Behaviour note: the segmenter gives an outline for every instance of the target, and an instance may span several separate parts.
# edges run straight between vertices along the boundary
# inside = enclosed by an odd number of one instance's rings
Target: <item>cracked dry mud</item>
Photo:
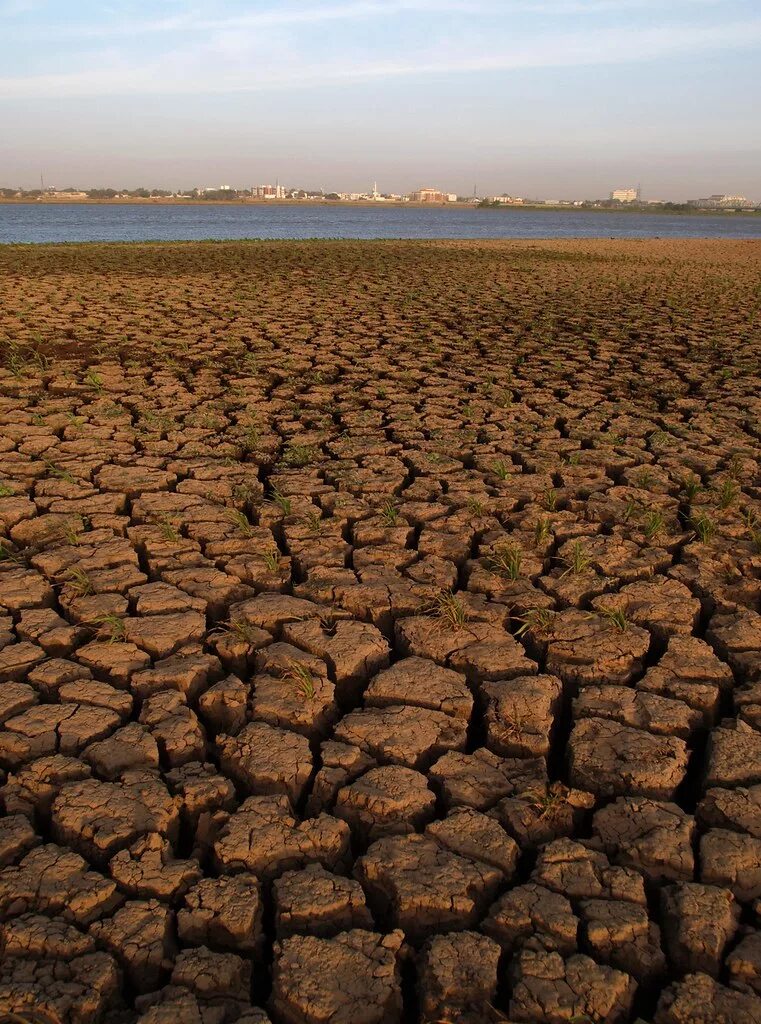
[[[268,243],[0,248],[0,1018],[74,1024],[473,1024],[506,1021],[522,1024],[759,1024],[761,1016],[761,389],[758,288],[761,250],[756,242],[587,242],[558,243]]]

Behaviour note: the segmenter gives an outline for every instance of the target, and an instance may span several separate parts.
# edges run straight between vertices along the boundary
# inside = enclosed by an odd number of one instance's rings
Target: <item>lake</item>
[[[154,205],[61,203],[57,204],[0,204],[0,243],[18,243],[230,239],[294,239],[317,238],[365,239],[476,239],[609,237],[614,238],[761,238],[761,217],[734,215],[719,216],[646,214],[575,211],[500,209],[283,205],[186,205],[182,206]]]

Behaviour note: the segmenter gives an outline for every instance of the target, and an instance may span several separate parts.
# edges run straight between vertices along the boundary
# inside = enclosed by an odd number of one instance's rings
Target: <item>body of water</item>
[[[366,239],[457,239],[562,238],[761,238],[761,217],[599,213],[578,211],[506,210],[462,208],[254,205],[142,205],[120,204],[97,205],[71,204],[0,204],[0,243],[19,243],[231,239],[295,239],[318,238]]]

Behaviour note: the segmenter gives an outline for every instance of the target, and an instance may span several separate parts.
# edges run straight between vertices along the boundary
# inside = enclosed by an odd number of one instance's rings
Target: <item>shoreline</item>
[[[761,216],[761,210],[749,210],[745,211],[696,209],[688,211],[659,208],[642,208],[578,207],[574,206],[534,204],[491,206],[484,207],[468,203],[454,203],[343,201],[321,199],[311,200],[267,200],[247,199],[225,200],[171,199],[166,197],[109,199],[105,198],[36,199],[0,197],[0,206],[41,206],[50,207],[73,206],[131,206],[264,207],[318,207],[384,209],[447,209],[463,211],[480,211],[484,213],[518,213],[525,212],[538,213],[656,215],[692,217],[698,216],[723,218],[752,217]]]

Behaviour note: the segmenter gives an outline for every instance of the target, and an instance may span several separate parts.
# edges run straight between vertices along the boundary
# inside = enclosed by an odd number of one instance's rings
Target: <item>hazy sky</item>
[[[761,0],[399,0],[137,0],[133,2],[0,0],[0,185],[36,186],[43,171],[46,185],[183,187],[279,181],[291,185],[364,191],[376,179],[381,190],[405,191],[425,184],[466,193],[508,192],[531,197],[598,197],[614,187],[641,182],[646,197],[670,199],[736,191],[761,200]]]

